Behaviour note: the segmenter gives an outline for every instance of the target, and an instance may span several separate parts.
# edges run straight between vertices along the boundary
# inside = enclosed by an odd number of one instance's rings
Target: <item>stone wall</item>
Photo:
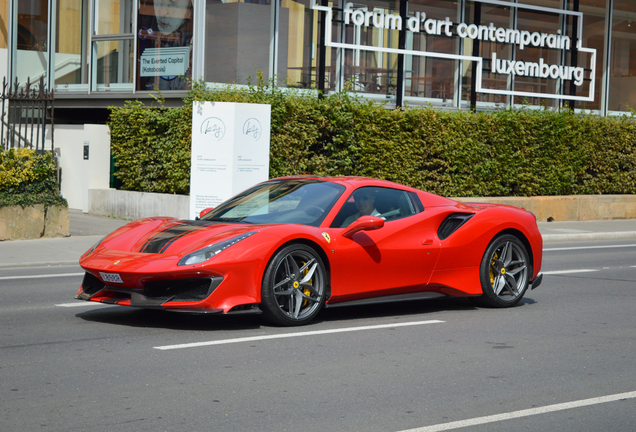
[[[539,222],[554,221],[577,221],[623,219],[636,218],[636,195],[574,195],[570,196],[509,197],[461,198],[453,198],[459,201],[466,202],[477,202],[506,204],[524,208],[535,214]]]
[[[66,237],[70,235],[68,211],[68,207],[58,206],[52,206],[45,209],[44,205],[40,204],[36,205],[23,207],[19,206],[6,206],[0,207],[0,241],[5,240],[12,240],[35,239],[45,237]]]
[[[636,218],[636,195],[573,195],[566,196],[512,197],[452,198],[458,201],[465,202],[479,202],[505,204],[524,208],[536,215],[539,222],[554,221],[575,221],[621,219]],[[133,220],[150,216],[170,216],[185,219],[189,218],[189,196],[185,195],[162,194],[125,191],[110,189],[90,189],[89,194],[89,213],[98,215],[111,216]]]
[[[190,197],[186,195],[151,193],[110,189],[91,189],[88,196],[89,206],[88,213],[97,215],[110,216],[123,219],[134,220],[146,217],[157,216],[165,216],[188,219],[189,215],[189,201]]]

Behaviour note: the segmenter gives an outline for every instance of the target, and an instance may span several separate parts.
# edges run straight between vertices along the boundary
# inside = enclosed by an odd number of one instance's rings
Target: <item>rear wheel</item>
[[[528,253],[524,245],[517,237],[508,234],[495,237],[489,245],[482,259],[480,267],[480,280],[483,293],[481,297],[476,298],[477,303],[491,307],[510,307],[516,305],[522,298],[528,288],[531,265]]]
[[[290,326],[306,324],[316,316],[324,304],[328,276],[327,271],[319,255],[311,248],[303,244],[291,244],[278,251],[271,260],[264,274],[261,297],[264,315],[267,319],[277,324]]]

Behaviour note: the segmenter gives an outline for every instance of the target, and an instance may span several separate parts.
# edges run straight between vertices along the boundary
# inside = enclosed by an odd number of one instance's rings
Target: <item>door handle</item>
[[[426,239],[422,241],[422,244],[425,245],[432,245],[433,243],[433,239]]]

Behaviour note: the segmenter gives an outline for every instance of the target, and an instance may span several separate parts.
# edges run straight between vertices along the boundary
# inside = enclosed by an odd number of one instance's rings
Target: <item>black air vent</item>
[[[196,278],[194,279],[183,279],[171,280],[153,281],[145,283],[143,294],[148,298],[161,301],[198,301],[203,300],[209,296],[212,290],[218,284],[212,284],[212,278]]]
[[[472,213],[453,213],[446,218],[442,223],[438,229],[438,239],[443,240],[447,238],[454,232],[475,215]]]
[[[104,282],[99,279],[91,274],[86,272],[83,279],[82,286],[83,292],[91,296],[102,290],[105,286]]]

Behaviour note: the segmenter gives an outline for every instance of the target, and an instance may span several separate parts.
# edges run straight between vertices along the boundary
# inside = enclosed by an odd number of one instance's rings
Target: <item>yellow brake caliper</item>
[[[490,276],[491,286],[495,287],[494,286],[495,280],[495,276],[493,270],[493,268],[495,264],[495,262],[491,260],[490,272]],[[493,260],[494,259],[498,258],[498,256],[496,252],[495,252],[493,256]]]
[[[311,293],[311,292],[308,288],[304,288],[302,293],[309,297]],[[307,267],[303,272],[303,277],[306,276],[309,271],[309,267]],[[302,307],[306,306],[308,302],[308,301],[306,298],[304,301],[303,299]],[[308,282],[309,284],[313,286],[313,283],[311,278]],[[301,262],[301,267],[305,265],[307,263],[305,262]]]

